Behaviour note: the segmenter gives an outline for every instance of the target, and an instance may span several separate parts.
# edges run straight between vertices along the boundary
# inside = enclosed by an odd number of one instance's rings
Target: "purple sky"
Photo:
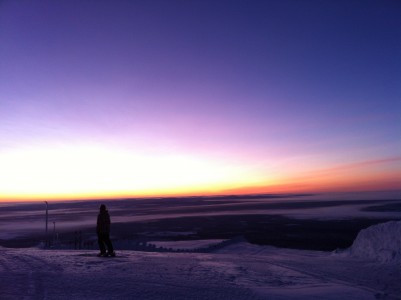
[[[58,180],[70,180],[58,174],[61,169],[52,169],[52,162],[68,157],[70,149],[100,150],[99,159],[113,160],[114,155],[131,160],[130,156],[145,157],[143,169],[149,161],[161,159],[160,168],[169,168],[186,156],[195,165],[210,165],[210,173],[222,172],[222,177],[212,178],[222,189],[289,184],[306,173],[313,177],[323,170],[339,169],[357,165],[372,166],[367,169],[359,168],[349,180],[357,182],[356,190],[378,177],[378,188],[401,188],[396,183],[401,177],[401,1],[395,1],[158,1],[0,1],[0,164],[7,162],[7,168],[0,167],[0,196],[45,194],[49,176]],[[121,190],[133,194],[154,189],[167,192],[162,175],[155,182],[144,185],[143,189],[136,186],[108,187],[98,193],[117,193]],[[103,170],[105,178],[92,182],[87,188],[61,187],[52,194],[91,193],[94,186],[103,182],[111,170]],[[211,182],[194,180],[180,186],[178,177],[171,187],[197,192],[210,186]],[[33,177],[40,178],[41,189],[22,188]],[[185,167],[179,167],[176,176],[192,176]],[[339,187],[332,177],[323,180],[327,186]],[[31,171],[24,175],[26,168],[44,169],[43,173]],[[122,162],[114,172],[125,172]],[[82,171],[78,162],[71,170]],[[26,160],[39,162],[33,165],[26,164]],[[225,178],[225,171],[235,175]],[[139,177],[127,171],[127,176]],[[157,165],[151,169],[158,173]],[[77,159],[87,161],[86,156]],[[126,165],[134,168],[134,162]]]

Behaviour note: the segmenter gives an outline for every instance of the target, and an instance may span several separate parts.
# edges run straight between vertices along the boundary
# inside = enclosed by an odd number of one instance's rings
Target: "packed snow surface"
[[[220,243],[224,241],[225,240],[219,239],[212,239],[210,240],[198,240],[192,241],[194,240],[184,241],[152,241],[147,243],[149,244],[157,246],[155,247],[167,248],[175,250],[190,250],[202,248],[206,248]]]
[[[174,253],[144,252],[128,250],[117,251],[117,258],[102,258],[96,256],[97,250],[68,250],[12,249],[0,248],[0,283],[1,299],[234,299],[401,299],[401,267],[395,264],[383,264],[378,262],[324,252],[292,250],[252,245],[245,242],[238,242],[211,253]]]
[[[401,221],[393,221],[376,225],[360,231],[358,235],[349,251],[350,254],[357,257],[376,260],[382,262],[392,263],[400,265],[401,263]]]

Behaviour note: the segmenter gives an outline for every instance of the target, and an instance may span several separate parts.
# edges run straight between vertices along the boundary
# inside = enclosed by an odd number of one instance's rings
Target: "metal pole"
[[[57,222],[53,221],[54,228],[53,233],[53,247],[56,242],[56,223]]]
[[[46,219],[45,234],[45,240],[46,238],[45,245],[47,248],[48,244],[48,203],[47,201],[43,201],[46,203]]]

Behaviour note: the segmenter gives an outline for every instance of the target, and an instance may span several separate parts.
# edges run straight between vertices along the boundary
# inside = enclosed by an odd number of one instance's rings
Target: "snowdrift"
[[[401,263],[401,221],[391,221],[388,222],[372,226],[366,229],[360,231],[352,246],[350,247],[349,252],[350,255],[360,258],[371,259],[382,262],[389,263]]]

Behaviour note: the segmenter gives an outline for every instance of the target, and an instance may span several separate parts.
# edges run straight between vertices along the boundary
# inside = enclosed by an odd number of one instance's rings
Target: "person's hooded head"
[[[100,212],[104,212],[107,211],[106,206],[103,204],[101,204],[100,208]]]

